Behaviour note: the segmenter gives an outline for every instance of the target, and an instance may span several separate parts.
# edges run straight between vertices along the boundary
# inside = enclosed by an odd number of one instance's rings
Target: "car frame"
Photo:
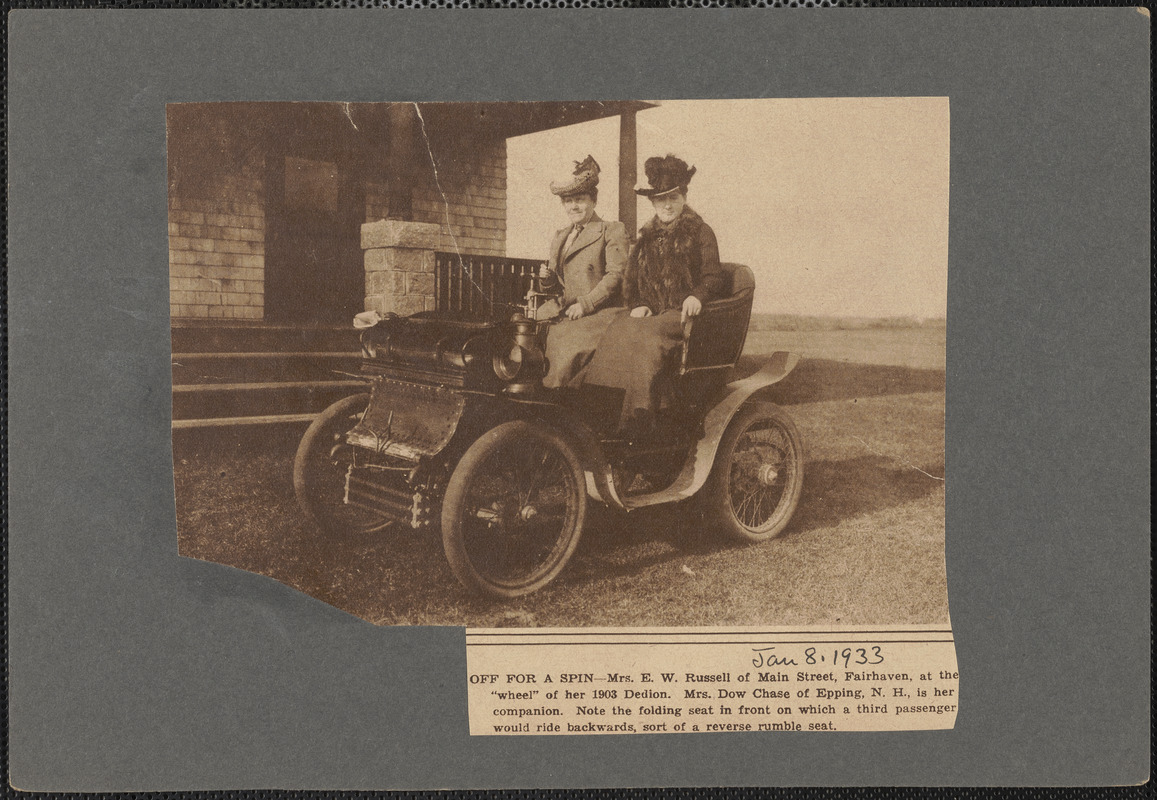
[[[591,501],[625,513],[657,505],[692,501],[704,514],[705,523],[740,541],[760,542],[782,534],[799,502],[803,480],[803,443],[792,419],[767,399],[768,389],[792,372],[799,356],[781,351],[772,353],[753,375],[728,381],[746,340],[754,290],[754,275],[745,265],[724,264],[728,296],[706,303],[700,315],[686,320],[676,371],[674,404],[661,434],[638,440],[622,438],[606,421],[617,419],[617,410],[585,390],[547,390],[541,385],[546,366],[543,343],[552,323],[533,320],[540,295],[531,285],[524,304],[490,319],[473,319],[449,312],[425,312],[406,317],[368,312],[358,316],[363,354],[361,374],[369,390],[335,402],[311,423],[297,450],[292,478],[301,510],[326,534],[377,533],[397,525],[440,530],[445,554],[455,577],[471,591],[512,598],[541,589],[561,572],[577,548]]]

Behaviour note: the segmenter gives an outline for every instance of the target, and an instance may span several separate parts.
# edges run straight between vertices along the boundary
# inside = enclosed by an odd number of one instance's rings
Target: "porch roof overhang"
[[[285,141],[294,141],[301,147],[330,151],[336,146],[352,148],[389,140],[392,122],[405,107],[416,107],[428,136],[481,141],[509,138],[632,113],[658,105],[649,101],[615,101],[479,102],[364,103],[318,102],[204,103],[170,104],[169,109],[170,126],[176,132],[188,127],[203,131],[207,119],[218,119],[223,124],[247,129]]]
[[[509,138],[635,112],[654,107],[656,103],[637,101],[537,101],[525,102],[418,103],[418,108],[429,127],[450,130],[471,130],[480,138]]]

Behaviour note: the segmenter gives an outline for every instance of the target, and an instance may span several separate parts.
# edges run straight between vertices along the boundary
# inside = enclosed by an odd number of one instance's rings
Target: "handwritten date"
[[[803,652],[804,664],[813,665],[821,663],[847,667],[854,665],[877,665],[883,663],[885,659],[880,646],[867,646],[855,648],[847,647],[821,653],[816,647],[808,647]],[[779,666],[800,666],[795,658],[774,653],[775,646],[758,648],[752,648],[753,653],[752,664],[755,669]]]

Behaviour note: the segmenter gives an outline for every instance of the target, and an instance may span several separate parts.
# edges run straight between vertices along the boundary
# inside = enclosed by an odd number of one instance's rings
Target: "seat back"
[[[743,350],[749,326],[755,283],[753,271],[745,265],[733,263],[722,263],[725,279],[723,298],[706,302],[700,315],[689,320],[685,327],[685,337],[680,369],[680,376],[695,371],[729,368],[737,362]]]

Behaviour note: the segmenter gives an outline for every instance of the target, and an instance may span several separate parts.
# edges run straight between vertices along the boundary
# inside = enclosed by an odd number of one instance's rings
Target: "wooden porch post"
[[[629,237],[634,240],[637,229],[637,217],[636,196],[634,190],[637,178],[636,111],[631,111],[620,114],[619,159],[619,220],[626,226]]]
[[[409,221],[413,220],[412,205],[412,191],[415,180],[415,164],[417,156],[418,123],[416,109],[412,103],[392,103],[388,109],[388,126],[389,144],[388,173],[387,177],[389,200],[388,215],[390,219]]]

